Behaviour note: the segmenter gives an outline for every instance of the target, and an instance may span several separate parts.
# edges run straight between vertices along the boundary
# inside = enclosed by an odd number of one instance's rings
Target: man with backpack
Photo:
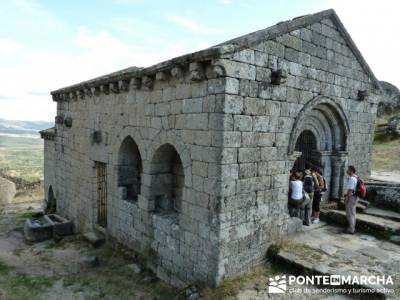
[[[310,202],[313,201],[315,185],[315,179],[312,174],[310,169],[306,169],[305,171],[305,175],[303,179],[303,187],[304,191],[308,196],[310,200]],[[311,202],[310,204],[306,206],[308,218],[305,225],[309,226],[311,222],[312,204]]]
[[[355,230],[356,220],[356,206],[358,201],[358,197],[364,198],[366,194],[366,189],[365,185],[361,179],[356,175],[356,170],[354,166],[350,165],[347,170],[347,174],[349,177],[347,183],[347,192],[344,197],[345,197],[346,215],[348,223],[348,228],[344,230],[344,233],[354,234]]]
[[[314,167],[313,170],[312,175],[315,183],[314,186],[314,191],[312,207],[312,224],[316,224],[320,223],[319,214],[320,216],[320,205],[322,198],[322,196],[327,189],[326,182],[322,174],[322,170],[318,167]]]

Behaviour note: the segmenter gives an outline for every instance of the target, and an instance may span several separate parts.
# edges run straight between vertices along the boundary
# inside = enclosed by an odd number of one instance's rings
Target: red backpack
[[[357,176],[357,181],[356,190],[354,195],[360,198],[365,199],[366,197],[367,192],[367,188],[365,184],[361,178]]]

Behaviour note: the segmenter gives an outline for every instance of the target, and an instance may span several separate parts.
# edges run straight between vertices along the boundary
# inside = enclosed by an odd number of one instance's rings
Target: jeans
[[[304,225],[310,225],[311,223],[311,212],[312,208],[311,201],[310,197],[306,194],[306,196],[302,199],[301,200],[289,199],[289,213],[291,217],[297,217],[303,220]]]
[[[348,223],[348,228],[347,230],[352,233],[356,232],[355,231],[356,219],[356,206],[358,199],[357,197],[353,195],[354,196],[346,197],[345,203],[346,209],[346,216]]]

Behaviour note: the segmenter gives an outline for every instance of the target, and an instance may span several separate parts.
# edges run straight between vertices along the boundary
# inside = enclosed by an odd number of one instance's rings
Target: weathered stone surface
[[[105,241],[104,237],[101,236],[93,232],[88,232],[83,234],[83,238],[86,240],[96,248],[102,245]]]
[[[0,206],[5,205],[11,202],[14,197],[16,193],[16,187],[14,183],[8,180],[1,177],[0,178]]]
[[[53,134],[45,134],[45,200],[56,199],[57,211],[72,220],[78,232],[106,231],[109,239],[134,249],[149,258],[149,265],[159,278],[180,287],[192,282],[205,282],[211,285],[219,284],[222,279],[240,273],[263,260],[268,247],[274,239],[299,230],[302,222],[290,219],[287,210],[288,172],[293,168],[304,168],[305,160],[311,157],[313,162],[323,166],[328,187],[325,197],[338,198],[343,194],[345,163],[355,164],[361,177],[369,174],[372,141],[378,97],[376,80],[348,37],[332,11],[326,11],[314,15],[304,16],[217,46],[146,68],[130,68],[52,93],[60,119],[73,118],[72,127],[57,121]],[[94,143],[91,134],[96,131],[102,131],[101,143]],[[357,96],[359,90],[371,92],[362,102]],[[273,74],[281,74],[279,81],[272,80]],[[305,152],[295,163],[298,150]]]

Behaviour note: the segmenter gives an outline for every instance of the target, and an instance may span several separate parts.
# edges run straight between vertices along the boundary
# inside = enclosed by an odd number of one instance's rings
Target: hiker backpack
[[[304,178],[304,182],[303,187],[304,185],[304,191],[307,193],[312,193],[314,190],[314,184],[312,176],[308,175],[307,174]]]
[[[357,181],[356,190],[354,194],[356,196],[360,198],[364,199],[366,198],[367,190],[366,186],[362,179],[361,178],[357,176]]]

